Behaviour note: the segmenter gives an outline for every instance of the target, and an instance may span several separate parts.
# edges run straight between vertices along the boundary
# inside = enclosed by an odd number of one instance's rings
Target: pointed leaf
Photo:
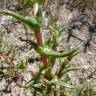
[[[25,86],[27,87],[31,87],[30,86],[38,81],[39,81],[39,80],[42,75],[41,71],[40,73],[39,71],[36,76],[27,82]]]
[[[36,19],[38,22],[38,23],[42,25],[43,23],[43,12],[41,6],[38,10],[36,17]]]
[[[75,86],[68,84],[62,81],[60,81],[60,85],[66,88],[74,89],[75,87]]]
[[[80,53],[80,50],[79,49],[74,52],[74,53],[69,55],[67,59],[70,61],[73,57]]]
[[[34,5],[35,0],[24,0],[23,6],[26,7],[27,6],[31,6],[32,8],[33,3]]]
[[[68,67],[70,68],[65,68],[63,71],[64,75],[65,74],[71,71],[76,71],[81,69],[77,68],[72,68]]]
[[[57,58],[62,57],[66,57],[72,54],[76,51],[78,50],[76,49],[74,49],[68,52],[62,52],[62,53],[54,51],[50,49],[46,48],[40,48],[42,47],[38,48],[41,50],[39,50],[41,55],[48,57],[53,57]]]
[[[35,18],[31,18],[27,17],[28,18],[23,17],[23,16],[11,11],[5,10],[3,10],[2,13],[6,13],[4,14],[9,15],[13,17],[19,21],[25,24],[30,27],[30,29],[34,30],[32,31],[37,31],[40,27],[40,26]]]
[[[47,48],[43,48],[37,45],[34,41],[28,40],[26,40],[22,39],[22,41],[28,42],[30,45],[31,43],[31,45],[35,50],[36,52],[37,50],[37,54],[38,52],[41,56],[50,57],[57,58],[70,56],[71,55],[75,53],[73,52],[75,52],[79,49],[74,49],[68,52],[61,52],[63,53],[57,52],[55,51]]]

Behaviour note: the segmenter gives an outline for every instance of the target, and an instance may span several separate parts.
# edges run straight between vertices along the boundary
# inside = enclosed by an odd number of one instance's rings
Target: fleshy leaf
[[[75,89],[75,86],[68,84],[62,81],[60,83],[61,86],[72,89]]]
[[[75,68],[69,67],[70,68],[66,68],[62,71],[61,76],[61,77],[71,71],[75,71],[80,70],[79,68]]]
[[[44,16],[43,12],[42,7],[39,7],[38,11],[36,15],[36,19],[41,26],[43,23]]]
[[[9,15],[13,17],[19,21],[25,24],[30,27],[30,29],[34,30],[32,31],[37,31],[40,27],[40,26],[36,19],[35,18],[31,18],[27,17],[28,18],[21,16],[23,15],[20,15],[14,12],[6,10],[3,10],[2,13],[6,13],[4,14]]]
[[[63,71],[64,74],[69,73],[67,72],[79,70],[81,69],[77,68],[72,68],[68,67],[70,68],[65,68]]]
[[[48,48],[43,48],[39,46],[34,42],[30,40],[23,40],[25,39],[21,40],[27,42],[35,49],[36,52],[37,50],[37,54],[38,52],[41,56],[50,57],[57,58],[71,56],[69,55],[73,54],[78,51],[78,49],[74,49],[68,52],[61,52],[63,53],[57,52]]]

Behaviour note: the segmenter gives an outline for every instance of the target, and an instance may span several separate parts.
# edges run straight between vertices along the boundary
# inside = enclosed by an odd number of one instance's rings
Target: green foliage
[[[17,68],[22,70],[22,72],[26,72],[28,67],[28,63],[26,59],[24,60],[20,60],[16,65]]]
[[[33,17],[32,18],[26,17],[26,18],[16,13],[11,11],[3,10],[2,13],[6,13],[4,14],[9,15],[15,18],[19,21],[25,24],[30,27],[30,29],[34,30],[34,31],[39,29],[40,27],[40,25],[37,20]]]
[[[45,45],[49,47],[50,48],[54,48],[58,46],[58,45],[61,41],[61,39],[60,38],[64,30],[64,27],[60,26],[61,25],[57,26],[56,25],[54,26],[50,26],[49,29],[51,35],[50,39],[49,37],[47,41],[46,39]]]
[[[74,56],[73,54],[78,54],[79,52],[79,50],[78,49],[74,49],[68,52],[61,52],[63,53],[57,52],[48,48],[44,48],[40,47],[34,42],[30,40],[26,40],[22,39],[22,41],[28,42],[35,50],[35,51],[41,55],[42,56],[55,58],[64,57],[69,57],[73,55]]]

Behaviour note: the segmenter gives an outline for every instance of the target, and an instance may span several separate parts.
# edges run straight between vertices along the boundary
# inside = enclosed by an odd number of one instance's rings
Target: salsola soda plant
[[[42,59],[42,62],[38,64],[37,65],[39,69],[39,70],[36,74],[34,71],[30,70],[30,72],[33,77],[29,81],[25,81],[24,78],[25,78],[20,72],[26,71],[28,64],[27,60],[22,60],[16,64],[14,64],[12,56],[3,54],[0,53],[0,56],[3,58],[9,58],[10,62],[5,62],[8,63],[12,63],[8,65],[10,66],[4,67],[2,67],[4,65],[0,64],[0,65],[2,69],[0,72],[0,76],[5,76],[8,78],[12,78],[12,80],[15,80],[16,84],[21,88],[23,88],[27,90],[29,89],[32,90],[31,96],[75,96],[73,95],[71,95],[71,90],[72,90],[77,86],[73,85],[72,84],[71,79],[68,74],[70,71],[74,71],[79,69],[71,67],[68,65],[69,63],[75,55],[77,55],[79,52],[78,47],[77,49],[73,49],[67,52],[66,52],[63,50],[57,50],[57,48],[60,42],[60,36],[61,36],[64,29],[62,26],[50,26],[49,29],[51,35],[50,38],[46,39],[44,43],[42,40],[42,38],[41,33],[44,25],[44,11],[43,13],[44,8],[43,7],[45,3],[45,0],[23,0],[26,1],[24,4],[26,6],[32,6],[32,16],[30,17],[25,17],[14,12],[6,10],[0,10],[1,15],[2,14],[5,14],[13,17],[20,22],[25,26],[30,29],[31,29],[32,32],[34,32],[34,37],[35,35],[36,42],[28,38],[22,38],[21,36],[20,40],[27,43],[32,46]],[[58,60],[59,66],[58,70],[55,72],[53,72],[54,66],[56,64],[56,60]],[[7,75],[6,72],[2,70],[4,69],[8,70],[7,71]],[[12,54],[14,52],[10,52],[13,50],[9,50],[11,51],[8,53]],[[18,70],[23,70],[19,72]],[[79,96],[80,95],[75,95],[77,96]]]

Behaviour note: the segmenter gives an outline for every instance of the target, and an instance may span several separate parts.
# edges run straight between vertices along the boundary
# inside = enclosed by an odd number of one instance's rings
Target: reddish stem
[[[37,32],[35,32],[35,37],[39,46],[43,46],[43,44],[41,36],[39,31]]]
[[[40,31],[36,32],[35,33],[35,37],[37,41],[37,43],[38,45],[43,47],[43,43],[42,38],[40,32]],[[47,58],[43,57],[42,58],[43,63],[47,69],[48,66],[48,63]]]
[[[37,41],[37,43],[38,45],[43,47],[43,43],[42,38],[40,33],[40,29],[36,32],[35,33],[35,37]],[[48,63],[47,58],[43,57],[42,58],[43,63],[46,68],[48,67]],[[32,8],[32,15],[35,16],[36,15],[35,12],[34,8]]]

